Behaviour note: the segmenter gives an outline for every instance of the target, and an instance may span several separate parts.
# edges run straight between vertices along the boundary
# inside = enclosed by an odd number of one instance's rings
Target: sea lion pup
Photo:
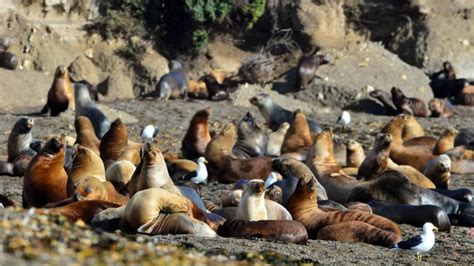
[[[273,201],[264,199],[265,189],[265,183],[263,180],[259,180],[255,179],[250,181],[244,188],[240,202],[239,201],[236,217],[240,220],[250,221],[269,220],[293,220],[290,214],[283,206]]]
[[[284,138],[290,126],[289,123],[285,122],[280,125],[280,126],[277,130],[268,134],[268,138],[266,150],[266,155],[269,156],[274,156],[276,157],[281,155],[282,143],[283,145]]]
[[[326,191],[329,199],[343,204],[347,202],[347,198],[352,188],[360,182],[355,178],[348,175],[342,171],[340,166],[334,157],[333,148],[332,132],[326,128],[316,136],[313,144],[309,152],[305,163],[317,178]]]
[[[181,151],[184,158],[193,160],[205,155],[206,148],[208,144],[211,140],[208,123],[209,116],[211,115],[211,109],[212,108],[208,107],[197,112],[191,119],[190,124],[186,133],[182,141]]]
[[[107,181],[102,181],[94,177],[86,177],[82,178],[74,184],[73,197],[74,198],[79,201],[88,200],[100,200],[113,203],[122,206],[128,203],[129,198],[117,192],[114,187],[113,184]]]
[[[67,183],[68,177],[66,172],[64,169],[65,145],[65,136],[51,138],[32,160],[29,165],[24,177],[22,197],[24,208],[33,207],[41,207],[48,203],[57,202],[61,201],[67,198]]]
[[[229,123],[220,133],[215,136],[207,146],[205,156],[209,162],[208,166],[209,177],[210,179],[214,178],[220,182],[228,183],[232,183],[240,179],[260,179],[264,180],[271,174],[271,158],[267,157],[258,157],[246,159],[236,159],[232,152],[232,148],[235,142],[237,137],[235,125]]]
[[[277,130],[280,125],[284,122],[287,122],[291,124],[294,116],[292,111],[287,110],[276,104],[268,94],[262,93],[249,99],[250,103],[258,108],[265,119],[268,127],[273,131]],[[315,132],[317,133],[322,130],[320,124],[312,120],[308,120],[308,122],[311,132]]]
[[[117,191],[123,194],[126,194],[126,186],[131,179],[136,169],[135,165],[129,161],[125,160],[120,160],[110,165],[105,174],[107,181],[113,184],[113,185]]]
[[[162,188],[176,194],[181,195],[180,191],[174,184],[168,172],[167,167],[162,154],[161,151],[150,143],[146,143],[141,150],[141,160],[140,164],[135,171],[127,186],[131,197],[132,196],[139,191],[150,188]]]
[[[388,167],[388,162],[390,154],[390,146],[392,142],[392,136],[389,134],[378,133],[376,137],[374,142],[373,149],[369,151],[366,157],[360,166],[358,172],[358,178],[362,178],[368,180],[370,180],[374,178]]]
[[[446,62],[443,62],[443,69],[431,75],[430,79],[440,79],[455,80],[456,78],[456,73],[455,69],[449,61],[444,61]]]
[[[114,162],[117,161],[121,154],[124,152],[128,145],[128,130],[126,126],[122,122],[120,118],[117,118],[111,125],[110,129],[107,132],[103,137],[100,143],[100,155],[103,161],[106,168]]]
[[[438,117],[449,118],[455,115],[454,114],[454,113],[452,105],[447,99],[441,99],[435,98],[431,100],[430,101],[428,105],[431,112],[431,117]]]
[[[295,153],[299,155],[298,157],[304,158],[313,142],[308,123],[305,114],[299,110],[296,110],[293,115],[292,123],[290,127],[285,135],[282,146],[281,151],[282,154],[289,153]]]
[[[17,56],[9,52],[4,51],[0,51],[0,67],[3,68],[11,70],[16,70],[19,62]]]
[[[192,79],[188,80],[188,94],[191,98],[200,99],[207,99],[209,95],[208,90],[207,92],[207,87],[205,82],[201,80],[200,81],[190,80]]]
[[[237,158],[242,159],[246,159],[252,157],[264,156],[266,154],[267,136],[265,130],[259,126],[256,122],[254,117],[248,111],[247,113],[238,124],[237,137],[237,141],[233,147],[233,153]]]
[[[347,143],[346,147],[347,151],[346,152],[346,167],[350,167],[359,168],[362,163],[366,157],[364,150],[361,144],[356,141],[352,139],[350,139]]]
[[[81,83],[76,83],[74,86],[75,104],[76,102],[75,118],[77,119],[81,116],[85,116],[89,119],[93,126],[95,134],[100,140],[104,135],[110,128],[110,123],[106,116],[98,107],[95,102],[91,99],[89,91],[86,85]]]
[[[76,143],[82,146],[90,149],[100,156],[100,141],[95,134],[93,126],[91,122],[87,117],[83,116],[79,116],[75,121],[75,129],[77,137],[76,138]]]
[[[44,114],[50,112],[50,116],[58,116],[60,113],[66,111],[69,107],[74,110],[75,106],[73,87],[68,75],[68,70],[62,65],[57,67],[52,85],[48,92],[47,102],[41,112]]]
[[[297,86],[299,90],[305,90],[313,78],[315,74],[315,72],[320,65],[327,64],[330,62],[326,60],[323,55],[318,55],[316,56],[312,56],[308,57],[306,56],[301,58],[298,65],[297,70],[298,70],[297,75]]]
[[[425,222],[430,222],[439,228],[440,230],[449,232],[451,224],[447,213],[440,207],[432,205],[421,205],[415,206],[403,204],[390,204],[379,201],[370,201],[369,204],[375,214],[389,219],[399,224],[408,224],[417,227],[422,227]]]
[[[317,200],[321,201],[323,200],[327,200],[328,196],[324,187],[320,184],[318,180],[308,166],[303,163],[293,159],[289,158],[280,158],[272,160],[272,169],[276,171],[282,175],[284,180],[276,182],[275,185],[279,186],[285,189],[283,194],[282,203],[285,204],[294,192],[295,186],[296,188],[297,180],[302,178],[308,182],[314,178],[316,184],[317,190],[316,189]],[[291,179],[296,180],[296,182],[287,182],[292,185],[282,185],[285,181]]]
[[[106,181],[106,174],[105,170],[104,165],[100,157],[96,153],[89,149],[82,146],[78,145],[75,147],[75,151],[73,155],[74,159],[73,160],[71,169],[68,176],[68,195],[72,194],[74,189],[74,185],[80,180],[85,177],[94,177],[98,179],[102,182]]]
[[[213,237],[217,235],[208,225],[187,215],[190,210],[188,203],[185,198],[179,195],[160,188],[150,188],[145,190],[137,192],[130,200],[123,211],[120,222],[121,227],[126,230],[139,233],[152,235],[165,234],[191,234],[200,236]]]
[[[240,202],[242,197],[243,191],[242,189],[234,189],[225,194],[221,197],[221,203],[222,207],[236,207],[238,206]]]
[[[451,160],[448,155],[443,154],[430,161],[424,166],[423,170],[423,174],[432,180],[438,189],[439,188],[447,189],[450,181],[451,173]]]
[[[168,64],[170,72],[162,76],[159,81],[155,89],[155,92],[159,99],[163,99],[165,100],[179,98],[179,97],[186,98],[188,91],[188,84],[185,73],[184,74],[183,68],[180,62],[173,60]]]
[[[402,133],[402,137],[403,141],[408,141],[408,140],[416,138],[425,136],[425,133],[423,128],[420,123],[416,120],[415,116],[408,114],[404,114],[405,118],[406,118]]]
[[[239,220],[231,220],[226,222],[220,226],[217,232],[219,236],[226,237],[233,237],[250,239],[261,238],[266,240],[285,243],[307,244],[308,234],[305,227],[300,222],[294,221],[282,220],[276,221],[272,220],[256,221],[251,222]]]
[[[399,114],[399,111],[398,111],[396,106],[393,104],[391,96],[389,93],[379,89],[375,89],[369,93],[370,96],[378,100],[382,105],[385,109],[386,113],[386,115],[395,115]]]
[[[64,206],[47,209],[43,209],[38,212],[43,213],[47,213],[61,215],[66,217],[70,220],[74,222],[75,221],[81,220],[88,224],[89,224],[95,215],[101,212],[110,208],[115,208],[120,206],[110,202],[98,200],[87,200],[83,201],[73,202]]]
[[[359,211],[335,211],[327,212],[320,210],[316,201],[316,184],[315,180],[311,180],[307,183],[304,179],[300,179],[295,191],[285,206],[293,216],[294,220],[301,222],[307,228],[309,239],[316,239],[321,238],[349,242],[363,242],[376,245],[388,246],[392,245],[401,239],[401,231],[397,224],[385,218],[365,212]],[[344,235],[339,234],[337,230],[333,230],[332,226],[326,229],[323,228],[333,225],[339,225],[333,229],[344,230],[348,234]],[[357,220],[360,223],[352,223]]]
[[[404,113],[404,105],[407,105],[409,108],[413,113],[413,115],[418,116],[424,117],[428,116],[427,108],[426,107],[425,103],[421,100],[417,98],[407,98],[399,88],[394,87],[391,89],[392,99],[392,100],[394,104],[397,108],[400,113]]]

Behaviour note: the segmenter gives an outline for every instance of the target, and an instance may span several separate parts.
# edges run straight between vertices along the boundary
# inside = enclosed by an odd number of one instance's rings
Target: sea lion
[[[436,117],[449,118],[455,115],[454,114],[454,113],[452,105],[447,99],[441,99],[435,98],[431,100],[430,101],[428,105],[431,112],[431,117]]]
[[[14,167],[13,163],[2,161],[0,161],[0,175],[14,176]]]
[[[93,126],[95,134],[100,140],[110,128],[110,123],[105,114],[100,110],[96,104],[91,98],[87,86],[81,83],[76,83],[74,86],[75,104],[76,108],[75,113],[75,118],[77,119],[82,116],[88,117]]]
[[[226,222],[220,226],[217,232],[221,237],[232,237],[252,239],[255,238],[260,238],[271,241],[286,243],[305,244],[307,243],[308,235],[304,226],[300,223],[296,221],[289,221],[285,220],[277,221],[268,220],[260,221],[253,221],[231,220]]]
[[[346,154],[346,167],[352,167],[359,168],[362,163],[366,157],[364,150],[361,144],[356,141],[352,139],[351,139],[347,142],[346,149],[347,149]]]
[[[72,166],[68,176],[68,195],[72,194],[74,189],[74,185],[83,178],[88,177],[94,177],[102,182],[106,182],[106,174],[105,170],[104,165],[100,157],[96,153],[89,149],[83,146],[77,145],[74,152]]]
[[[267,140],[268,140],[265,129],[260,127],[256,122],[254,117],[248,112],[241,120],[238,125],[237,130],[237,140],[232,149],[234,154],[237,158],[244,159],[252,157],[264,156],[266,153]]]
[[[430,178],[436,186],[438,188],[442,188],[447,189],[450,181],[451,175],[451,160],[448,155],[443,154],[430,161],[424,166],[423,170],[423,174]]]
[[[159,99],[163,99],[165,100],[179,98],[179,97],[186,98],[188,91],[188,83],[184,72],[181,63],[172,59],[169,64],[170,72],[162,76],[159,81],[155,89],[155,92]]]
[[[75,121],[75,129],[77,137],[75,143],[87,148],[91,149],[93,151],[98,155],[100,155],[100,141],[97,137],[94,131],[94,127],[88,117],[82,116],[78,116]]]
[[[399,113],[403,113],[406,109],[411,110],[412,114],[416,116],[426,117],[428,114],[427,109],[425,103],[421,100],[417,98],[407,98],[399,88],[394,87],[391,89],[392,99],[392,100],[394,104],[397,108],[399,112]]]
[[[430,78],[433,80],[439,79],[454,80],[456,79],[456,73],[455,69],[449,61],[445,61],[442,66],[443,66],[442,70],[439,71],[433,74]]]
[[[200,99],[207,99],[209,95],[209,94],[207,90],[207,86],[205,82],[201,80],[200,81],[190,80],[192,79],[188,80],[188,94],[191,98]]]
[[[101,212],[110,208],[114,208],[118,207],[118,205],[110,202],[97,200],[88,200],[84,201],[73,202],[67,205],[59,207],[47,209],[44,209],[40,212],[46,211],[46,213],[61,215],[66,217],[72,221],[76,221],[81,220],[88,224],[89,224],[95,215]]]
[[[58,116],[62,112],[66,111],[68,108],[75,109],[75,104],[73,87],[68,75],[68,70],[62,65],[57,67],[55,73],[53,82],[51,87],[48,92],[47,103],[41,111],[44,114],[50,112],[50,116]]]
[[[447,152],[449,150],[454,148],[454,144],[456,135],[460,132],[454,128],[447,128],[443,133],[438,140],[433,150],[433,154],[436,155],[440,155]]]
[[[399,224],[408,224],[417,227],[422,227],[425,222],[430,222],[439,228],[440,231],[445,231],[449,232],[451,224],[447,213],[440,207],[432,205],[419,205],[415,206],[403,204],[390,204],[379,201],[370,201],[369,204],[375,214],[389,219]]]
[[[289,153],[295,153],[300,155],[298,156],[304,158],[307,154],[309,148],[313,142],[308,123],[305,114],[299,110],[296,110],[293,115],[294,116],[290,127],[285,135],[282,146],[281,151],[282,154]]]
[[[459,94],[465,86],[468,81],[465,79],[432,79],[429,84],[433,92],[435,98],[443,99],[446,98],[451,99]]]
[[[120,118],[117,118],[111,125],[109,130],[107,132],[103,137],[100,143],[100,155],[107,169],[113,162],[117,161],[121,154],[124,152],[128,145],[128,130],[126,126],[122,122]]]
[[[379,133],[376,137],[374,142],[373,149],[369,152],[364,160],[360,166],[358,172],[358,178],[362,178],[366,180],[370,180],[374,178],[388,167],[388,163],[390,152],[390,146],[392,142],[392,135],[388,134]]]
[[[132,196],[139,191],[150,188],[161,188],[176,194],[181,195],[180,191],[174,184],[169,174],[161,151],[150,143],[146,143],[143,147],[141,153],[141,162],[135,171],[127,186],[131,197]]]
[[[113,184],[107,181],[103,181],[91,176],[87,176],[82,178],[74,184],[73,192],[72,194],[75,199],[79,201],[88,200],[100,200],[113,203],[122,206],[128,203],[129,198],[117,192],[114,187]]]
[[[393,104],[391,94],[382,90],[378,89],[375,89],[369,93],[370,96],[376,99],[381,103],[384,108],[386,112],[386,115],[396,115],[400,113],[397,109],[397,107]]]
[[[350,242],[365,242],[370,244],[386,246],[391,246],[401,240],[401,231],[397,224],[385,218],[372,214],[360,211],[336,211],[326,212],[319,209],[316,200],[316,183],[313,179],[308,182],[303,179],[300,179],[296,188],[295,192],[285,205],[295,220],[301,222],[307,230],[309,238],[314,239],[319,238]],[[339,230],[343,230],[347,235],[339,235]],[[357,220],[360,223],[352,223]],[[334,227],[327,226],[339,225]]]
[[[9,135],[7,147],[8,151],[8,155],[7,162],[13,162],[17,157],[17,156],[23,153],[37,153],[31,149],[30,146],[33,140],[31,131],[34,125],[34,119],[26,117],[21,117],[23,118],[18,119],[14,125]]]
[[[305,56],[300,59],[297,69],[298,70],[297,79],[297,86],[299,90],[305,90],[313,78],[318,67],[321,65],[329,63],[322,55],[318,55],[313,57],[313,56],[309,57]]]
[[[425,133],[423,128],[420,124],[416,119],[414,115],[406,114],[405,113],[405,118],[406,118],[402,133],[402,138],[405,142],[412,139],[421,137],[425,136]]]
[[[432,189],[435,191],[450,198],[455,199],[462,202],[470,202],[474,199],[474,195],[470,189],[466,188],[461,188],[459,189],[450,190],[444,189]]]
[[[467,81],[465,85],[463,88],[458,94],[456,97],[456,103],[460,105],[473,106],[474,104],[474,86],[469,85],[469,84]]]
[[[229,123],[225,128],[210,141],[206,148],[205,157],[209,162],[208,167],[209,177],[210,179],[214,178],[220,182],[234,182],[240,179],[260,179],[264,180],[271,174],[271,158],[263,156],[241,160],[242,159],[236,159],[232,153],[232,148],[236,141],[237,136],[235,125]]]
[[[268,134],[268,138],[266,150],[266,155],[269,156],[276,156],[274,157],[280,156],[283,142],[286,134],[290,126],[289,123],[285,122],[280,125],[280,126],[277,130]]]
[[[16,70],[18,66],[18,61],[19,63],[17,56],[9,52],[4,51],[0,51],[0,67],[3,68],[11,70]]]
[[[219,83],[213,76],[209,75],[204,75],[206,76],[201,77],[199,81],[204,82],[206,85],[207,90],[208,94],[208,99],[209,99],[213,101],[219,101],[228,99],[230,95],[229,90],[229,84],[219,84]]]
[[[250,103],[258,108],[265,119],[269,128],[273,131],[277,130],[280,125],[284,122],[292,123],[293,118],[293,112],[285,109],[280,106],[274,102],[268,94],[262,93],[249,99]],[[307,120],[311,131],[317,133],[322,130],[320,124],[312,120]]]
[[[239,204],[241,200],[243,191],[242,189],[234,189],[225,194],[221,197],[221,203],[222,207],[237,207]]]
[[[208,107],[204,109],[197,112],[191,119],[190,124],[186,133],[182,141],[181,151],[184,158],[193,160],[198,158],[204,155],[207,146],[211,139],[208,122],[209,117],[211,114],[211,109],[212,108]]]
[[[41,207],[48,203],[57,202],[61,201],[67,198],[67,183],[68,177],[66,172],[64,169],[65,145],[65,136],[51,138],[31,161],[24,176],[23,189],[22,196],[24,208],[33,207]]]
[[[265,188],[265,181],[255,179],[250,181],[245,187],[243,191],[241,199],[238,205],[237,214],[237,219],[242,220],[248,221],[271,220],[292,220],[291,216],[287,210],[284,207],[277,203],[264,198]]]
[[[208,225],[187,215],[190,210],[187,200],[183,197],[179,195],[160,188],[151,188],[137,192],[132,198],[123,211],[120,223],[121,227],[129,231],[145,234],[155,235],[160,234],[192,234],[200,236],[213,237],[217,235]]]
[[[127,160],[131,162],[136,166],[138,166],[140,162],[140,151],[144,144],[143,143],[139,143],[129,140],[125,149],[120,155],[117,159],[117,161],[123,160]]]
[[[466,145],[466,146],[470,145],[470,143],[474,141],[474,128],[461,128],[463,129],[459,129],[459,132],[456,137],[454,142],[454,146]]]
[[[132,177],[136,169],[135,165],[129,161],[125,160],[121,160],[116,162],[115,162],[109,166],[106,171],[105,176],[106,176],[106,180],[112,183],[117,191],[121,193],[125,193],[126,189],[126,184],[128,184]]]
[[[279,186],[275,185],[268,188],[266,190],[264,196],[265,194],[265,199],[267,199],[275,202],[281,204],[282,202],[283,191],[282,190]]]

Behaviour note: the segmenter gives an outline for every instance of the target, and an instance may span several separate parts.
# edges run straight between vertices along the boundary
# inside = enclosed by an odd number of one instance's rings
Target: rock
[[[92,84],[96,85],[104,81],[107,77],[106,73],[102,72],[102,70],[94,64],[95,63],[85,55],[81,55],[74,60],[68,67],[70,77],[73,81],[77,82],[82,80],[86,80]]]
[[[153,49],[149,48],[144,55],[141,64],[143,67],[148,73],[149,77],[151,80],[155,80],[157,82],[161,77],[163,75],[169,72],[167,59],[155,51]]]
[[[133,90],[133,84],[132,80],[128,77],[129,76],[120,70],[116,70],[109,75],[104,81],[97,86],[98,90],[100,94],[104,95],[103,100],[106,101],[113,101],[119,99],[131,99],[135,97]]]

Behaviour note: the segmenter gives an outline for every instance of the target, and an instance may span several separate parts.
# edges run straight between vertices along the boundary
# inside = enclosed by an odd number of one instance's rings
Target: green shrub
[[[248,4],[247,4],[242,7],[242,12],[246,20],[247,25],[247,29],[251,29],[261,16],[265,13],[266,1],[267,0],[250,0]]]
[[[198,29],[194,31],[192,35],[192,41],[194,45],[194,48],[196,52],[201,52],[207,46],[208,40],[208,34],[206,30],[202,29]]]

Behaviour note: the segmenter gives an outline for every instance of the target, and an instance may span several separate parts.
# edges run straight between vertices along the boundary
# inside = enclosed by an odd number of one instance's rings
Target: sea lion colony
[[[250,103],[258,108],[266,120],[266,126],[257,123],[251,113],[247,113],[238,124],[228,124],[219,132],[211,134],[208,123],[213,111],[209,107],[199,111],[192,117],[181,147],[181,154],[163,152],[152,142],[141,143],[130,140],[127,126],[119,119],[111,123],[94,102],[83,83],[72,84],[65,67],[58,67],[42,113],[51,112],[51,116],[57,116],[68,108],[75,108],[76,137],[71,146],[66,135],[53,136],[45,144],[35,141],[32,132],[34,124],[33,118],[20,118],[13,127],[8,140],[8,160],[0,163],[0,174],[24,177],[22,206],[41,208],[40,212],[63,215],[74,221],[80,219],[92,226],[143,234],[193,234],[198,236],[255,238],[305,244],[308,238],[350,242],[362,242],[391,248],[402,240],[401,223],[419,227],[428,222],[447,232],[451,226],[474,226],[474,207],[470,189],[449,190],[451,173],[474,174],[474,157],[471,143],[474,139],[472,129],[463,129],[461,134],[455,129],[448,129],[438,138],[425,136],[423,129],[413,116],[428,116],[427,108],[421,100],[406,97],[400,89],[392,88],[392,98],[380,91],[374,91],[371,95],[381,101],[389,114],[397,114],[377,135],[372,149],[367,151],[354,139],[343,145],[335,145],[332,131],[307,118],[303,112],[286,110],[276,104],[268,95],[260,94],[249,99]],[[214,71],[198,82],[186,80],[180,64],[173,60],[170,64],[171,72],[161,79],[155,94],[165,100],[193,95],[213,100],[224,100],[231,91],[224,88],[225,73]],[[234,183],[234,190],[223,196],[221,206],[201,200],[198,190],[208,182]],[[469,92],[465,87],[441,94],[447,98],[429,104],[434,117],[452,115],[447,108],[451,100],[466,104]],[[199,172],[198,157],[200,164],[208,160],[205,184],[196,184],[185,178]],[[454,68],[449,64],[444,64],[446,74],[432,78],[460,82],[453,78]],[[305,89],[310,79],[303,77],[299,89]],[[9,205],[14,204],[5,198],[2,203]],[[318,57],[316,67],[324,61]],[[216,88],[206,91],[208,84]],[[341,159],[341,151],[345,152],[346,158]]]

